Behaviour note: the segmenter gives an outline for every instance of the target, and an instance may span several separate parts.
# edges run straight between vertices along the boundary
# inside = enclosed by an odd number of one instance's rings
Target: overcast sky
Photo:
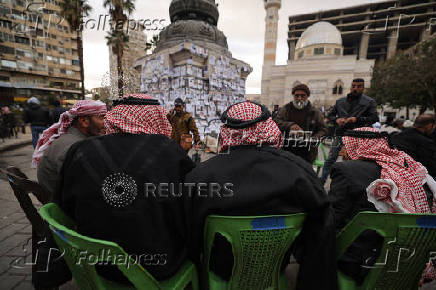
[[[220,18],[217,26],[227,37],[229,48],[234,58],[247,62],[253,67],[253,71],[248,78],[247,85],[247,93],[260,93],[261,81],[261,73],[263,57],[263,48],[265,28],[265,13],[263,0],[216,0],[219,5]],[[302,1],[290,0],[282,0],[282,7],[279,13],[279,22],[277,56],[276,64],[286,64],[288,51],[287,44],[287,28],[289,16],[298,14],[351,6],[366,3],[383,2],[379,0],[306,0]],[[105,31],[93,29],[89,27],[84,32],[85,87],[89,89],[102,86],[102,80],[109,70],[109,51],[106,45]],[[136,10],[132,17],[134,19],[166,19],[166,25],[170,24],[168,11],[171,0],[136,0]],[[98,20],[99,16],[109,13],[102,6],[103,0],[88,0],[94,10],[89,17]],[[150,39],[154,32],[148,30],[147,34]]]

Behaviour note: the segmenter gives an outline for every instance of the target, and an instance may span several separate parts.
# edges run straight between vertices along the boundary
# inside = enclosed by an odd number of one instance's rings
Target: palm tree
[[[127,34],[123,30],[124,26],[120,28],[117,24],[121,23],[125,24],[127,20],[129,15],[134,11],[135,7],[134,0],[104,0],[103,6],[106,8],[109,7],[109,14],[110,14],[112,23],[116,24],[111,26],[111,30],[106,37],[107,43],[111,48],[113,53],[116,55],[117,59],[118,85],[118,93],[119,97],[123,97],[124,76],[122,64],[123,55],[124,49],[127,45],[129,39]]]
[[[61,12],[63,18],[69,23],[71,31],[76,31],[76,40],[79,59],[80,70],[80,74],[82,85],[81,89],[82,93],[81,92],[83,100],[85,96],[84,73],[83,48],[82,31],[83,30],[82,23],[83,18],[89,16],[90,12],[92,11],[92,7],[87,3],[87,0],[64,0],[64,2],[60,2]]]
[[[153,52],[154,49],[156,48],[159,41],[159,34],[155,34],[152,38],[151,41],[146,43],[146,47],[145,50],[147,53],[150,49]]]

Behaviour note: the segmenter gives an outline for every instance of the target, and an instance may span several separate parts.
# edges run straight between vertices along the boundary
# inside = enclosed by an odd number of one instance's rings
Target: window
[[[60,71],[62,74],[66,74],[66,70],[64,69],[60,69]]]
[[[15,49],[11,47],[0,45],[0,53],[13,54],[15,54]]]
[[[16,70],[17,66],[17,65],[15,61],[3,60],[2,59],[1,63],[3,67],[10,68],[15,68]]]
[[[339,48],[335,48],[334,51],[335,55],[340,55],[341,53],[341,49]]]
[[[304,50],[301,50],[298,54],[298,58],[302,58],[304,55]]]
[[[5,76],[0,76],[0,81],[6,81],[6,82],[10,81],[10,78]]]
[[[319,47],[321,48],[315,48],[314,50],[314,54],[316,55],[320,55],[324,54],[324,47]]]
[[[340,80],[338,80],[334,85],[333,89],[332,91],[333,95],[342,95],[343,93],[343,82]]]
[[[18,43],[28,45],[30,44],[30,42],[29,38],[22,37],[16,36],[15,37],[15,42]]]
[[[71,54],[71,49],[69,48],[65,48],[65,53],[70,54]]]
[[[79,60],[72,60],[72,65],[78,65],[76,66],[80,65],[80,64]]]
[[[0,16],[6,16],[10,14],[10,9],[6,7],[2,6],[0,6]]]
[[[65,65],[66,63],[65,64],[65,59],[63,58],[59,58],[59,60],[60,64],[61,64]]]
[[[0,40],[2,40],[4,42],[14,42],[15,40],[13,35],[3,32],[0,31]]]
[[[21,69],[28,70],[33,68],[33,64],[29,62],[21,61],[17,61],[17,65],[19,69]]]
[[[11,29],[11,22],[9,21],[4,20],[0,20],[0,27],[6,28],[7,29]]]
[[[76,73],[75,72],[71,70],[66,70],[66,74],[72,76]]]
[[[33,56],[32,52],[31,52],[27,50],[17,48],[16,50],[16,54],[19,56],[25,57],[32,58]]]

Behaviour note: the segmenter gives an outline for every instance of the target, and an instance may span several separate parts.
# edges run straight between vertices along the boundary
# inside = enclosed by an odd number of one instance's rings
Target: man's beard
[[[92,119],[90,119],[90,123],[89,127],[87,131],[89,136],[98,136],[102,135],[102,130],[96,124]]]
[[[301,110],[305,108],[308,104],[309,101],[308,100],[304,101],[295,101],[294,99],[293,104],[293,105],[296,109]]]

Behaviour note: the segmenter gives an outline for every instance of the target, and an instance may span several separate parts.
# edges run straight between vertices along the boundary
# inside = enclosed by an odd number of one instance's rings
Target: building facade
[[[146,50],[147,36],[142,29],[128,30],[129,40],[127,46],[124,47],[122,65],[124,77],[124,88],[123,93],[125,94],[138,92],[140,88],[140,73],[134,69],[134,66],[136,59],[143,57],[147,54]],[[111,99],[118,98],[118,75],[116,54],[113,53],[112,47],[109,47],[110,75],[109,94]]]
[[[31,96],[36,96],[46,102],[56,98],[65,99],[81,99],[81,78],[75,31],[71,31],[67,21],[62,21],[60,4],[62,1],[49,0],[32,2],[21,0],[0,0],[0,104],[10,104],[15,101],[24,101]]]
[[[344,56],[357,55],[358,59],[369,59],[382,60],[391,58],[398,49],[404,50],[413,46],[417,43],[428,38],[435,31],[436,23],[436,0],[399,0],[395,1],[387,1],[367,4],[338,9],[328,10],[313,13],[289,16],[288,42],[289,52],[288,59],[291,61],[297,59],[296,46],[301,35],[308,27],[319,21],[325,21],[335,25],[341,34],[344,48]]]
[[[323,21],[316,22],[306,28],[293,47],[293,57],[284,65],[275,65],[276,45],[272,45],[272,41],[277,41],[278,19],[278,11],[281,7],[280,0],[264,0],[266,15],[265,22],[266,26],[264,56],[264,62],[262,70],[261,96],[259,101],[271,108],[275,105],[282,106],[292,100],[292,88],[296,85],[302,83],[308,85],[311,91],[310,101],[318,108],[326,110],[335,104],[336,100],[345,95],[349,92],[353,78],[363,78],[366,82],[366,86],[370,85],[371,71],[375,60],[361,59],[356,55],[344,55],[344,47],[341,33],[333,24]]]

